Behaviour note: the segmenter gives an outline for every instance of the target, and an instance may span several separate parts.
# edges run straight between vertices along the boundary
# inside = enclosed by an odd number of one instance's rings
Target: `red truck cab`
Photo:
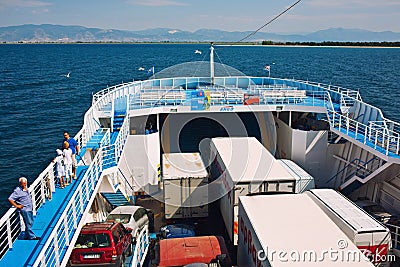
[[[161,267],[172,266],[183,266],[194,263],[201,263],[208,264],[216,262],[219,262],[221,266],[231,266],[231,261],[223,238],[219,236],[199,236],[197,237],[192,237],[168,239],[161,240],[156,248],[156,264]]]

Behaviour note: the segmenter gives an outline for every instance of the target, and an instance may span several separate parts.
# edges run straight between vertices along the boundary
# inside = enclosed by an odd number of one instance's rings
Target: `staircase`
[[[340,110],[342,114],[348,114],[355,103],[359,96],[359,91],[347,90],[342,92],[340,102]]]
[[[344,191],[345,187],[347,191],[351,192],[358,188],[370,179],[366,179],[369,176],[381,167],[381,163],[380,158],[375,156],[366,162],[358,158],[354,159],[346,165],[339,171],[328,180],[328,183],[332,181],[336,184],[336,180],[341,180],[341,184],[340,184],[339,188],[343,193],[347,193]],[[339,178],[345,175],[347,176],[343,179]]]
[[[128,205],[132,205],[132,202],[124,196],[124,194],[119,190],[118,189],[116,193],[106,193],[102,192],[101,194],[112,207],[113,209],[119,206]]]
[[[113,127],[112,131],[115,132],[121,131],[120,130],[123,124],[126,114],[127,113],[123,112],[119,111],[114,113],[113,122]]]

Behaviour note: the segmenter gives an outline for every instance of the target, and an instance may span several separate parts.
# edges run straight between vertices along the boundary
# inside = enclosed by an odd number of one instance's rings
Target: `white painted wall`
[[[154,185],[158,183],[158,176],[157,169],[160,163],[160,155],[159,132],[147,135],[129,135],[124,148],[123,153],[118,165],[124,175],[134,186],[135,191],[137,191],[149,183]]]
[[[293,129],[279,119],[276,119],[277,127],[277,156],[284,159],[291,159],[314,177],[316,185],[319,186],[325,182],[331,175],[329,171],[326,171],[326,159],[331,157],[327,156],[328,150],[327,140],[328,136],[327,132],[324,133],[318,138],[320,131],[305,131]],[[318,136],[317,142],[312,146],[313,140]],[[308,147],[312,148],[306,154]]]
[[[277,155],[279,158],[286,159],[291,159],[292,153],[292,129],[286,124],[282,121],[278,119],[276,119],[276,124],[277,124],[276,128],[277,136]]]

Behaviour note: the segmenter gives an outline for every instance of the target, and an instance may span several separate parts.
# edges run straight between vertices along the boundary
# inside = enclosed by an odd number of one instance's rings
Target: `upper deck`
[[[301,80],[260,77],[238,76],[234,77],[216,77],[212,80],[208,77],[187,77],[165,78],[131,82],[104,89],[92,97],[97,116],[112,116],[116,108],[112,99],[126,97],[126,108],[132,115],[161,113],[192,112],[222,112],[293,111],[325,113],[330,126],[330,130],[389,162],[400,162],[399,150],[400,140],[400,124],[385,118],[380,109],[363,102],[358,91],[348,89],[335,86]]]

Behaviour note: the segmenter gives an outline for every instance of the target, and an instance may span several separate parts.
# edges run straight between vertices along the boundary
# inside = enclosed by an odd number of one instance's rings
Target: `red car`
[[[132,238],[131,231],[126,229],[121,223],[105,222],[100,223],[87,223],[82,229],[70,257],[69,264],[71,266],[88,266],[92,267],[97,266],[113,266],[118,267],[123,266],[126,257],[132,255]]]

